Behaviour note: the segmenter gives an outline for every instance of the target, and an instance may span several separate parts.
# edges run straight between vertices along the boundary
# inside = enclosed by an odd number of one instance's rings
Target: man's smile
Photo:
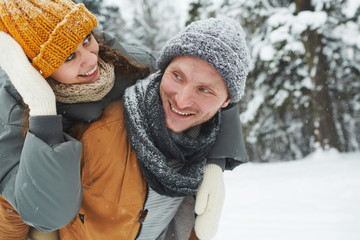
[[[184,116],[189,116],[194,114],[189,113],[185,113],[181,112],[174,107],[174,106],[170,104],[170,108],[174,113]]]

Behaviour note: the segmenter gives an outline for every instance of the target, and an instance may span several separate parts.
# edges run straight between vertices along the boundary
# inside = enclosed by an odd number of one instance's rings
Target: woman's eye
[[[74,58],[75,54],[73,52],[65,61],[67,62],[72,60]]]
[[[85,44],[89,43],[91,40],[91,34],[90,34],[88,35],[87,35],[83,42]]]

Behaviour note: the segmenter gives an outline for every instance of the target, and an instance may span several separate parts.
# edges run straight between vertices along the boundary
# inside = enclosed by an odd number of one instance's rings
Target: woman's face
[[[92,34],[89,34],[78,46],[75,50],[57,70],[52,73],[51,77],[57,81],[66,84],[73,84],[92,83],[99,79],[100,74],[98,64],[98,58],[99,46],[96,40]]]

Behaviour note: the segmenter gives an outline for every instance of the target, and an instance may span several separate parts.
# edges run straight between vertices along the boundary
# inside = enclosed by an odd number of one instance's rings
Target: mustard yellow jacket
[[[81,180],[84,190],[82,204],[78,215],[65,227],[60,230],[60,240],[81,240],[85,239],[89,240],[114,239],[135,239],[141,225],[138,221],[141,216],[140,212],[143,208],[146,194],[146,183],[142,175],[135,153],[128,142],[123,114],[123,110],[122,103],[118,101],[113,103],[107,107],[102,116],[101,119],[91,124],[82,137],[83,148],[81,162]]]

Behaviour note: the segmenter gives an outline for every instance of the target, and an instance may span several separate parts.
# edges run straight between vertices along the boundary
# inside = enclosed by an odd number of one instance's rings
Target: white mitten
[[[197,215],[195,222],[195,231],[198,238],[202,240],[212,239],[216,234],[220,217],[225,196],[225,189],[223,176],[223,172],[220,166],[213,164],[207,164],[205,168],[204,176],[203,181],[199,188],[197,193],[195,207],[195,211]]]
[[[56,100],[53,91],[46,81],[36,69],[32,66],[20,45],[9,35],[4,32],[0,31],[0,66],[8,75],[12,83],[22,97],[24,101],[29,107],[31,116],[42,115],[56,115]]]

